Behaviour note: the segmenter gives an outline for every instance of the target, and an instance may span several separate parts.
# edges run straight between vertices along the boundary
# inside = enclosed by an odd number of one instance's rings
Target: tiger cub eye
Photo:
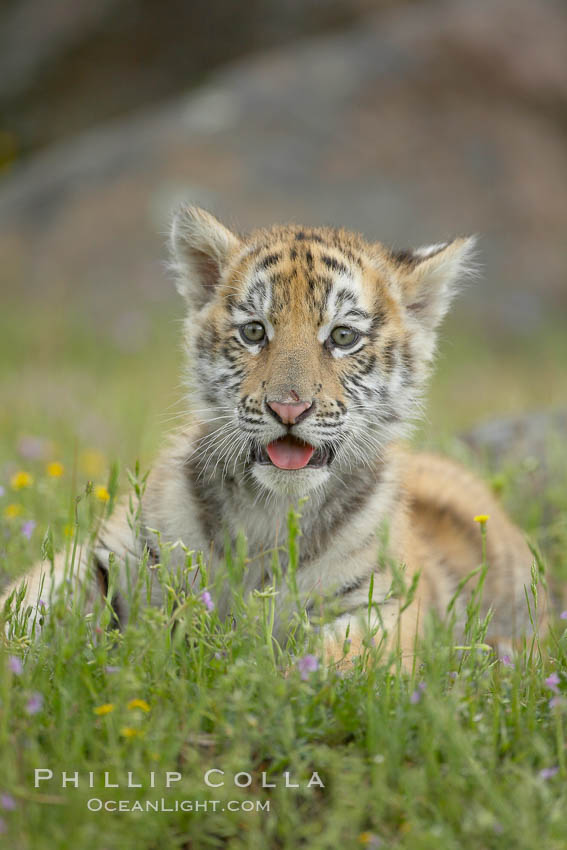
[[[263,341],[266,335],[265,328],[260,322],[252,321],[242,326],[240,329],[241,334],[245,341],[252,343],[258,343]]]
[[[343,347],[349,347],[355,344],[359,338],[359,334],[351,328],[341,326],[337,326],[331,333],[331,339],[336,346]]]

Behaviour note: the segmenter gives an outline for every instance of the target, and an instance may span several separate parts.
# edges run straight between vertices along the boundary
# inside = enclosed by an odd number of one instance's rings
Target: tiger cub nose
[[[304,419],[313,412],[314,406],[313,402],[305,401],[290,402],[286,401],[282,402],[278,401],[267,401],[267,405],[270,410],[277,419],[284,424],[291,425],[295,424],[300,418]]]

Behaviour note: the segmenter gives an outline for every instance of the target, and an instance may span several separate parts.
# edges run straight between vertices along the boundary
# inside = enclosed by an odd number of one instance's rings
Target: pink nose
[[[304,401],[300,401],[292,403],[273,401],[267,401],[268,406],[280,421],[284,424],[292,425],[296,423],[300,416],[310,410],[313,406],[312,402]]]

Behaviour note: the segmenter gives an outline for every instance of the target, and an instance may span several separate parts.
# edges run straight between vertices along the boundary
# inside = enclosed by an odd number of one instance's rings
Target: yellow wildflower
[[[68,525],[65,525],[63,529],[63,533],[66,538],[70,538],[73,537],[75,530],[75,526],[67,524]]]
[[[145,700],[136,698],[129,701],[127,705],[128,709],[132,710],[138,708],[145,712],[150,712],[150,706]]]
[[[110,498],[110,494],[105,486],[99,485],[94,488],[95,497],[102,502],[108,502]]]
[[[6,506],[4,510],[4,517],[8,519],[12,519],[17,517],[21,515],[23,511],[22,505],[13,503]]]
[[[63,476],[64,472],[64,468],[62,464],[58,461],[54,461],[47,464],[46,471],[48,476],[54,478],[59,478]]]
[[[10,483],[11,487],[15,490],[19,490],[30,487],[33,483],[33,477],[28,473],[24,471],[20,471],[11,476]]]
[[[111,713],[114,709],[114,704],[110,703],[106,703],[101,705],[94,708],[94,713],[99,716],[102,716]]]
[[[374,833],[370,832],[361,832],[358,837],[358,841],[361,845],[366,846],[378,846],[378,837]]]
[[[127,738],[131,738],[142,735],[141,731],[132,727],[122,727],[120,731],[121,735]]]
[[[485,523],[490,519],[490,515],[484,514],[479,514],[474,517],[474,521],[481,524]]]

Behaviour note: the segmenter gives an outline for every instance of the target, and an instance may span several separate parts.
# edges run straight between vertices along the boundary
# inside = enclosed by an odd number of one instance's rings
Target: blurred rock
[[[174,296],[163,270],[165,232],[170,208],[183,199],[202,204],[240,229],[279,220],[340,224],[397,246],[437,241],[456,233],[480,232],[483,279],[467,290],[464,309],[486,323],[529,331],[546,316],[560,314],[567,307],[567,121],[567,6],[547,0],[534,4],[526,0],[479,0],[474,4],[461,0],[394,7],[368,17],[342,34],[326,35],[259,55],[216,74],[197,91],[83,135],[35,157],[0,183],[0,289],[7,295],[59,300],[67,305],[78,299],[100,320],[121,300],[154,301]]]
[[[567,433],[567,408],[553,411],[537,411],[521,415],[494,419],[475,427],[459,437],[479,462],[483,472],[490,471],[493,476],[491,482],[496,494],[504,491],[507,503],[524,528],[538,529],[537,540],[549,554],[555,546],[559,560],[564,561],[565,539],[565,513],[566,503],[565,478],[567,471],[565,459],[565,440]]]
[[[567,409],[554,411],[539,411],[527,414],[492,420],[475,427],[460,437],[468,447],[494,467],[507,463],[526,462],[531,466],[548,465],[552,458],[553,451],[559,439],[563,446],[567,435]]]
[[[99,0],[95,3],[82,3],[71,0],[11,0],[0,6],[0,113],[4,127],[16,138],[16,153],[32,150],[125,112],[159,101],[194,84],[212,69],[252,51],[263,49],[347,23],[371,5],[388,5],[388,0],[375,4],[370,0],[247,0],[246,4],[223,0],[168,0],[167,5],[159,0]]]

